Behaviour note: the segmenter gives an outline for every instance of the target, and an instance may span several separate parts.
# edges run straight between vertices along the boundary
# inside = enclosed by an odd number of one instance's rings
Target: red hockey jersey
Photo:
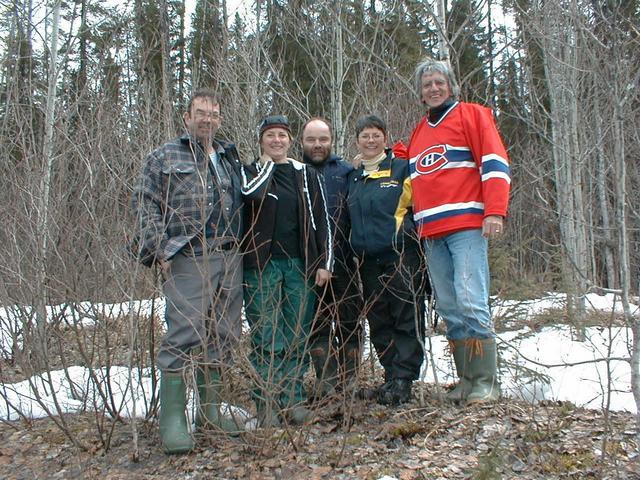
[[[413,132],[408,149],[415,221],[421,238],[439,236],[470,228],[481,228],[484,216],[495,215],[506,216],[510,185],[510,172],[507,154],[494,121],[492,110],[473,103],[455,102],[436,123],[429,123],[427,117],[423,118]]]

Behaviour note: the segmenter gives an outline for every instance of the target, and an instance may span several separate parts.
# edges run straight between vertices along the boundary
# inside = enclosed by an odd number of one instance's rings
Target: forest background
[[[256,156],[258,119],[271,112],[288,114],[295,133],[309,115],[324,115],[333,122],[335,151],[348,159],[354,154],[353,125],[359,114],[376,113],[388,122],[392,141],[406,139],[423,112],[416,98],[411,76],[416,63],[426,55],[449,58],[462,86],[461,99],[492,106],[512,162],[512,196],[506,236],[492,248],[492,293],[502,298],[530,299],[549,291],[566,292],[568,300],[557,321],[572,323],[578,335],[589,323],[584,300],[588,292],[617,293],[624,308],[621,320],[633,333],[631,362],[634,397],[640,406],[640,320],[628,305],[640,288],[640,97],[640,3],[636,0],[463,0],[437,1],[258,0],[231,14],[225,0],[196,1],[188,32],[184,1],[142,0],[117,3],[89,0],[45,2],[12,0],[0,2],[1,61],[0,68],[0,253],[0,305],[13,307],[12,346],[3,350],[2,381],[13,375],[23,378],[69,363],[68,326],[61,318],[47,321],[46,306],[80,301],[119,302],[156,295],[155,275],[133,264],[125,251],[132,227],[128,206],[134,180],[148,151],[182,132],[181,113],[192,89],[205,86],[219,91],[224,119],[221,135],[234,141],[245,160]],[[97,313],[95,330],[76,334],[74,351],[88,365],[110,365],[122,361],[152,364],[155,345],[154,323],[131,317],[121,336],[114,338],[114,327]],[[124,344],[129,356],[117,357]]]

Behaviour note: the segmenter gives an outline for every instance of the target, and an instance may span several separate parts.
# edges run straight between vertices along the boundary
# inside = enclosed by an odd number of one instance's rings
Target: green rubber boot
[[[330,346],[325,338],[323,341],[314,343],[309,352],[315,370],[316,378],[311,397],[317,401],[325,397],[335,394],[335,388],[337,384],[338,376],[338,365],[335,356],[330,354]]]
[[[471,390],[467,397],[467,404],[476,404],[497,401],[500,396],[500,385],[498,380],[497,367],[497,351],[495,338],[487,339],[471,339],[467,341],[468,367],[465,376],[471,380]]]
[[[465,364],[465,360],[467,357],[466,340],[456,340],[454,341],[449,341],[450,350],[453,356],[456,370],[459,380],[456,386],[451,390],[445,394],[445,399],[450,402],[459,403],[466,401],[472,386],[470,379],[465,376],[466,367]]]
[[[170,454],[180,454],[190,452],[194,447],[194,441],[188,430],[186,411],[186,385],[182,373],[168,372],[164,370],[161,374],[160,395],[160,406],[159,427],[161,440],[165,453]]]
[[[223,388],[223,383],[221,380],[220,373],[217,369],[208,367],[198,368],[197,379],[196,377],[199,397],[199,405],[196,417],[196,426],[200,428],[211,428],[221,430],[232,435],[237,435],[244,431],[244,427],[231,416],[225,416],[221,414],[221,392]]]

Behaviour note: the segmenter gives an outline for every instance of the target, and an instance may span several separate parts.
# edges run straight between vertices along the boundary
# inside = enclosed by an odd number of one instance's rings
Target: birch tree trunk
[[[589,253],[587,243],[585,212],[582,187],[583,183],[583,168],[578,138],[578,92],[579,86],[578,71],[578,30],[576,24],[579,13],[574,1],[568,8],[548,1],[543,8],[542,16],[544,53],[544,66],[548,83],[552,137],[552,152],[555,174],[557,205],[563,254],[562,270],[567,292],[567,313],[578,329],[578,338],[584,338],[583,323],[585,315],[585,295],[587,288],[586,280],[589,262]]]
[[[342,2],[337,0],[334,4],[336,19],[334,23],[335,58],[335,62],[332,66],[331,89],[331,105],[333,128],[335,135],[335,153],[339,156],[343,155],[346,138],[346,133],[343,124],[343,93],[344,71],[344,52],[342,14]]]
[[[611,164],[606,157],[603,144],[604,142],[604,134],[602,126],[602,118],[599,113],[601,109],[599,98],[596,94],[594,98],[595,104],[595,113],[594,117],[596,145],[596,167],[597,171],[596,186],[598,202],[602,219],[602,233],[601,242],[603,246],[605,269],[607,288],[613,289],[616,288],[616,282],[615,265],[613,249],[612,227],[610,217],[610,208],[607,193],[607,170]]]
[[[159,3],[159,15],[161,27],[160,29],[161,35],[162,68],[161,72],[162,76],[161,82],[162,88],[161,96],[162,108],[161,110],[163,119],[162,123],[164,127],[164,138],[171,138],[175,131],[173,109],[173,76],[170,53],[171,47],[171,40],[169,37],[169,28],[168,7],[167,0],[161,0]]]
[[[445,0],[438,0],[438,24],[439,52],[439,56],[441,60],[449,60],[449,49],[448,40],[446,37],[447,28],[446,25],[446,4]]]
[[[626,188],[627,176],[626,172],[625,143],[625,137],[623,127],[623,111],[625,100],[622,94],[617,87],[617,81],[612,81],[614,92],[612,128],[613,136],[613,151],[615,170],[616,215],[615,215],[619,238],[618,242],[619,254],[621,295],[624,317],[631,326],[633,340],[631,362],[631,384],[637,411],[636,420],[638,427],[640,427],[640,316],[632,314],[630,305],[631,275],[627,225],[627,210],[626,206],[628,199]],[[640,441],[640,429],[638,428],[637,437]]]
[[[251,85],[250,87],[251,91],[255,93],[256,98],[260,98],[260,93],[262,90],[261,79],[262,81],[261,60],[263,46],[262,44],[263,40],[260,27],[262,11],[262,0],[257,0],[255,8],[255,18],[256,22],[255,26],[254,47],[252,50],[252,56],[249,60],[251,63],[253,75],[249,81]],[[258,102],[252,100],[249,104],[249,118],[254,119],[258,116]]]
[[[60,0],[56,0],[52,8],[52,16],[51,33],[49,49],[49,74],[45,118],[45,132],[43,146],[44,169],[41,180],[39,204],[37,212],[37,231],[39,236],[37,286],[38,296],[36,310],[37,329],[40,340],[40,347],[45,350],[41,352],[46,359],[46,324],[47,320],[46,311],[47,260],[48,254],[50,194],[51,180],[54,160],[53,155],[53,133],[55,114],[55,102],[57,90],[57,47],[60,11]]]
[[[186,59],[185,22],[185,0],[180,0],[178,8],[180,37],[178,41],[178,68],[176,92],[176,96],[182,106],[185,96],[185,71],[186,67],[185,63]]]
[[[495,94],[495,83],[494,60],[493,35],[493,31],[492,10],[493,6],[491,0],[487,0],[487,48],[488,60],[489,76],[485,93],[485,96],[488,100],[490,106],[494,107],[496,103]]]

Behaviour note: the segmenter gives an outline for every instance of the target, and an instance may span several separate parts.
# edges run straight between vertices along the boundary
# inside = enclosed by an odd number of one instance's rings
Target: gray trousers
[[[168,330],[162,341],[156,363],[161,370],[181,370],[188,361],[193,350],[198,349],[204,356],[200,361],[217,367],[230,363],[241,334],[242,284],[243,275],[241,257],[238,250],[234,249],[225,251],[217,251],[199,256],[187,255],[180,253],[173,258],[168,276],[163,285],[163,290],[166,300],[165,318]]]

